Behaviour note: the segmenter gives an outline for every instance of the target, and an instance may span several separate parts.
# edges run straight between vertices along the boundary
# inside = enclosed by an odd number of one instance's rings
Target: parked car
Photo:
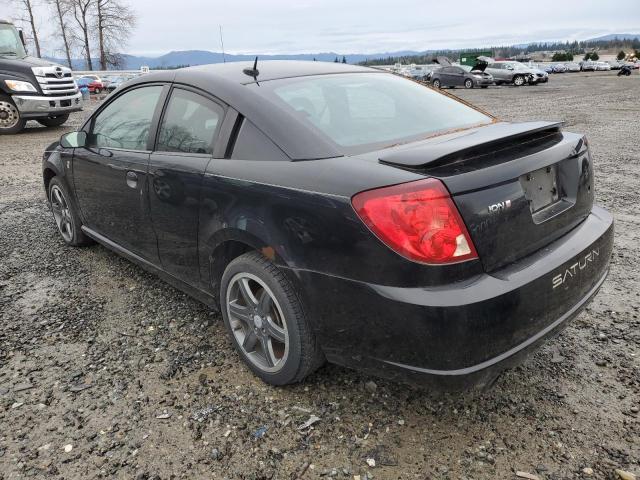
[[[580,63],[581,71],[595,71],[596,69],[596,63],[588,60],[586,61],[581,61]]]
[[[531,68],[532,72],[535,76],[535,81],[536,82],[530,83],[534,85],[543,83],[547,83],[549,78],[549,74],[544,70],[538,67],[539,66],[533,66],[533,65],[529,68]]]
[[[468,89],[476,87],[486,88],[490,85],[493,85],[493,77],[481,70],[474,70],[469,66],[452,65],[443,67],[431,74],[431,84],[436,88],[448,87],[453,88],[460,86]]]
[[[611,70],[611,66],[606,62],[595,62],[595,69],[599,71],[609,71]]]
[[[107,92],[111,93],[123,84],[128,80],[128,78],[121,76],[117,76],[119,77],[112,77],[106,87]]]
[[[455,388],[491,384],[498,374],[561,329],[590,302],[606,278],[613,244],[613,216],[594,204],[594,165],[585,136],[561,130],[561,124],[542,121],[509,124],[435,90],[384,71],[337,63],[272,61],[256,63],[228,63],[152,73],[133,80],[105,100],[78,131],[69,133],[47,148],[43,158],[43,182],[61,240],[74,247],[99,242],[206,303],[218,307],[240,358],[265,382],[278,385],[301,381],[326,360],[389,378]]]
[[[532,84],[537,82],[539,77],[535,73],[532,68],[525,65],[519,62],[513,61],[490,61],[484,71],[487,73],[492,75],[496,84],[498,85],[506,83],[511,83],[517,86],[521,86],[528,83]]]
[[[606,62],[609,64],[611,70],[619,70],[624,64],[624,62],[617,60],[612,60],[614,61],[610,61]]]
[[[95,75],[84,75],[80,78],[85,78],[90,80],[88,87],[91,93],[98,94],[105,90],[105,86],[102,80],[99,76]]]
[[[580,64],[573,62],[571,62],[566,64],[567,68],[567,72],[578,72],[581,70],[580,65]]]
[[[561,64],[554,64],[552,65],[552,69],[553,73],[564,73],[567,71],[567,67],[565,64],[559,63]]]

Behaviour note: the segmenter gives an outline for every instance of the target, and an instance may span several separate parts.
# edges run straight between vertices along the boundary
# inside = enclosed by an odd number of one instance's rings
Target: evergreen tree
[[[334,63],[339,63],[339,60],[337,56],[336,56],[334,60]]]
[[[624,59],[626,56],[625,52],[622,49],[617,55],[617,60],[624,60]]]
[[[342,63],[345,64],[347,63],[346,57],[344,55],[342,58]]]

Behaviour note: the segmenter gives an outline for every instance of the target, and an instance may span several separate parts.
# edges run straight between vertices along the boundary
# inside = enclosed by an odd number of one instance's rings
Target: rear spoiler
[[[452,161],[457,161],[491,151],[503,145],[544,133],[559,133],[564,122],[550,122],[538,121],[534,122],[513,123],[501,122],[434,137],[417,143],[413,143],[405,148],[396,149],[378,158],[380,163],[418,169],[426,166],[433,167]]]

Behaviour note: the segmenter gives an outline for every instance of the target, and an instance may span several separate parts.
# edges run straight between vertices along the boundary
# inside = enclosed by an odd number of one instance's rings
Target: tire
[[[60,115],[52,118],[45,118],[36,120],[41,124],[46,127],[57,127],[63,125],[69,118],[69,114]]]
[[[23,130],[26,124],[26,120],[21,117],[20,113],[12,99],[8,96],[0,94],[0,135],[16,134]]]
[[[224,322],[234,345],[241,358],[252,371],[265,382],[272,385],[284,385],[301,381],[324,363],[324,357],[307,319],[303,303],[293,286],[280,270],[269,260],[257,252],[248,252],[231,261],[223,273],[220,288],[220,303]]]
[[[515,75],[513,79],[513,84],[516,86],[523,86],[525,83],[525,78],[521,75]]]
[[[468,89],[472,89],[473,87],[473,81],[470,79],[466,79],[464,83],[465,88]]]
[[[434,88],[439,89],[441,88],[441,83],[439,79],[436,79],[432,81],[432,84]]]
[[[77,209],[72,201],[68,191],[62,182],[57,177],[53,177],[50,182],[48,192],[48,201],[59,233],[66,244],[75,247],[88,245],[94,242],[84,234],[81,229],[82,224]]]
[[[101,93],[101,89],[100,88],[96,88],[94,92],[97,95]]]

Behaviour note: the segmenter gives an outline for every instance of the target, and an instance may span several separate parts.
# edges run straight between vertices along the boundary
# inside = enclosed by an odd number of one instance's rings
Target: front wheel
[[[470,79],[466,79],[464,83],[465,88],[468,89],[472,89],[473,87],[473,81]]]
[[[276,265],[257,252],[249,252],[234,259],[227,267],[222,277],[220,289],[220,301],[223,318],[235,347],[242,359],[253,372],[265,382],[274,385],[282,385],[299,382],[322,365],[324,358],[307,319],[302,301],[293,286]]]
[[[434,88],[439,89],[441,88],[441,84],[440,80],[436,79],[434,80],[433,80],[432,84]]]
[[[17,133],[23,130],[26,124],[26,120],[22,118],[19,111],[10,97],[2,95],[0,95],[0,135]]]
[[[78,213],[65,186],[56,176],[50,182],[49,187],[48,196],[52,213],[58,230],[65,243],[71,246],[83,246],[93,242],[81,231],[81,221]]]
[[[513,80],[514,85],[516,86],[520,86],[524,85],[525,81],[525,78],[521,75],[516,75]]]
[[[69,118],[69,114],[60,115],[52,118],[44,118],[36,120],[41,124],[46,127],[57,127],[63,125]]]

